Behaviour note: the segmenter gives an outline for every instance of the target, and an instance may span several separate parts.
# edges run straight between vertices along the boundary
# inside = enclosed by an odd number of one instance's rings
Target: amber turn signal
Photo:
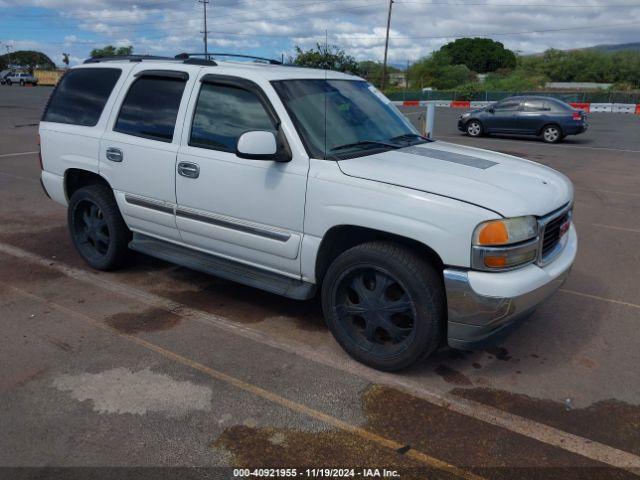
[[[508,243],[509,239],[509,234],[506,226],[502,220],[495,221],[489,222],[483,225],[478,235],[478,240],[481,245],[499,245]]]

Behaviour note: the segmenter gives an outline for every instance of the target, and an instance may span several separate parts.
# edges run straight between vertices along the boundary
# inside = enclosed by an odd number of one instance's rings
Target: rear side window
[[[114,130],[121,133],[166,142],[171,142],[173,137],[177,115],[187,80],[178,78],[143,76],[133,82],[123,102]]]
[[[235,152],[237,141],[240,135],[248,131],[260,130],[277,133],[270,116],[258,96],[254,93],[244,89],[226,85],[203,83],[196,106],[189,145],[197,147],[206,148],[231,152]]]
[[[549,99],[548,101],[548,105],[553,111],[560,112],[564,112],[573,111],[572,107],[568,104],[560,100],[556,99]]]
[[[546,111],[551,110],[547,106],[545,100],[535,99],[525,100],[524,105],[525,111],[533,112],[540,111]]]
[[[65,74],[54,91],[44,112],[43,121],[85,126],[95,126],[113,89],[121,74],[121,70],[113,68],[87,68],[71,70]]]

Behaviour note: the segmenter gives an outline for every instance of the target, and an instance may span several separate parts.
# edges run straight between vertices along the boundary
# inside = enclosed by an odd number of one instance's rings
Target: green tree
[[[359,72],[358,65],[354,57],[353,57],[337,46],[333,45],[325,45],[318,43],[316,47],[305,51],[297,45],[295,48],[295,57],[289,60],[295,65],[312,68],[332,70],[356,74]]]
[[[90,51],[90,56],[94,58],[106,57],[123,56],[132,55],[133,51],[133,46],[120,47],[116,47],[112,45],[108,45],[103,48],[97,48]]]
[[[377,86],[381,85],[383,66],[382,62],[368,60],[366,61],[362,61],[358,63],[358,69],[359,75],[363,77],[371,83]],[[389,74],[401,72],[401,70],[393,66],[387,65],[387,79]],[[389,83],[387,80],[387,86]]]
[[[484,73],[493,72],[499,69],[512,69],[516,67],[516,55],[510,50],[506,49],[502,43],[486,38],[461,38],[447,44],[442,47],[440,52],[447,54],[452,65],[465,65],[471,70],[478,73]]]
[[[587,82],[628,84],[636,87],[640,86],[640,52],[634,51],[622,51],[611,53],[589,49],[570,51],[564,51],[551,49],[539,55],[520,58],[519,68],[530,74],[543,75],[551,81],[564,82]]]
[[[0,57],[0,63],[13,66],[24,68],[32,71],[37,68],[44,69],[50,69],[55,68],[55,64],[48,56],[41,52],[35,51],[28,51],[17,51],[6,54]]]
[[[449,55],[445,52],[440,51],[433,53],[430,57],[424,58],[412,65],[407,72],[411,88],[421,89],[427,87],[438,89],[450,89],[462,84],[470,82],[474,80],[473,72],[466,65],[452,65]]]

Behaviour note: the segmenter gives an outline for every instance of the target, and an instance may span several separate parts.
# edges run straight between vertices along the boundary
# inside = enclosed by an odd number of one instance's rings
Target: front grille
[[[541,244],[541,252],[540,257],[542,262],[545,263],[551,260],[551,259],[560,252],[556,248],[561,241],[562,235],[567,233],[561,231],[563,225],[571,219],[572,210],[569,209],[543,223],[543,234]]]

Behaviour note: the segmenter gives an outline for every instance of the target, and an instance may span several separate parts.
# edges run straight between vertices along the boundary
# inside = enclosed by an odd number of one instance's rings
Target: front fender
[[[469,267],[472,232],[479,223],[499,217],[496,213],[458,200],[374,181],[352,177],[342,174],[334,161],[312,160],[307,193],[307,202],[301,260],[302,276],[308,279],[315,279],[315,261],[322,239],[331,228],[344,225],[362,227],[389,233],[416,241],[432,249],[442,260],[446,266]]]

